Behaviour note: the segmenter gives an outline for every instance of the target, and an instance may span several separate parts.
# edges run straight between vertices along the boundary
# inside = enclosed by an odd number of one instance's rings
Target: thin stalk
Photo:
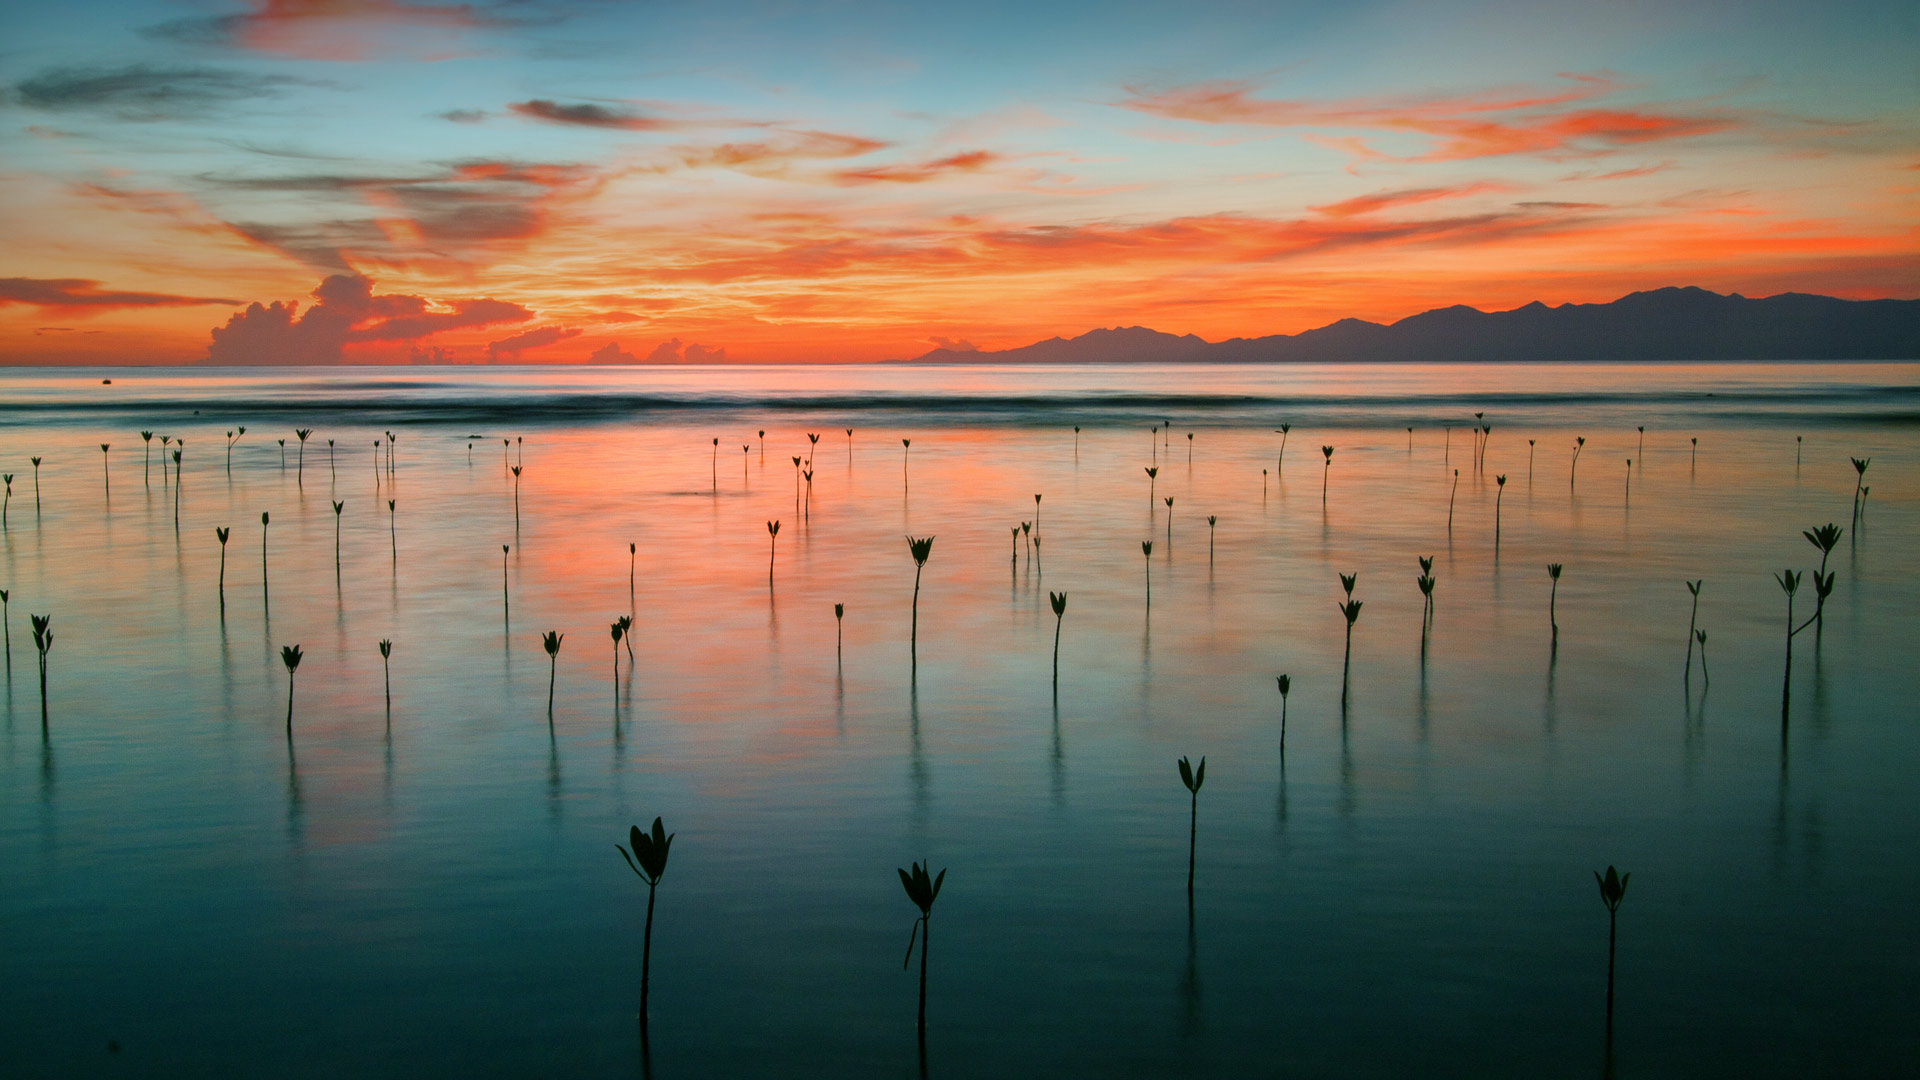
[[[643,954],[642,977],[639,1020],[643,1041],[646,1036],[648,1024],[648,1008],[650,977],[650,946],[657,882],[649,882],[649,899],[643,937]]]
[[[1189,874],[1187,884],[1187,892],[1190,911],[1193,905],[1195,873],[1195,854],[1197,846],[1197,789],[1190,791],[1191,804],[1190,809],[1190,831]]]
[[[1615,953],[1617,937],[1617,911],[1610,911],[1609,952],[1606,1006],[1606,1032],[1608,1040],[1611,1040],[1613,1025]]]

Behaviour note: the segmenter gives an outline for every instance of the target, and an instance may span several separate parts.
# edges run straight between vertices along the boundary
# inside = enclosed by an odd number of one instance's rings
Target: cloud
[[[959,153],[928,162],[891,165],[838,171],[833,178],[841,184],[856,184],[882,182],[901,183],[923,183],[949,174],[977,172],[1004,159],[1001,155],[989,151],[978,150]]]
[[[936,335],[924,339],[939,349],[955,352],[978,352],[980,347],[970,340],[962,339],[952,339]]]
[[[460,42],[466,31],[509,27],[523,23],[481,5],[412,3],[405,0],[245,0],[251,10],[243,14],[176,19],[143,29],[148,38],[207,47],[235,48],[306,59],[349,61],[400,55],[426,59],[447,59],[461,54]]]
[[[641,362],[638,357],[622,348],[618,342],[609,341],[590,355],[589,363],[608,365],[613,364],[636,364]]]
[[[133,308],[215,305],[238,306],[242,301],[230,299],[183,296],[167,294],[101,290],[99,281],[85,279],[0,278],[0,305],[14,303],[78,312],[90,309]]]
[[[436,114],[440,118],[451,122],[467,124],[479,123],[485,120],[489,114],[484,110],[476,109],[452,109]]]
[[[680,164],[688,168],[716,167],[735,170],[757,176],[772,177],[782,175],[790,164],[799,161],[847,159],[861,156],[888,147],[891,143],[866,137],[810,130],[783,132],[768,140],[733,142],[704,146],[686,146],[674,148]]]
[[[1314,211],[1330,217],[1344,218],[1444,199],[1465,197],[1485,193],[1511,190],[1508,185],[1487,181],[1470,184],[1380,192],[1351,198],[1334,203],[1311,207]]]
[[[490,342],[487,347],[489,357],[494,360],[510,362],[519,358],[523,352],[580,336],[581,330],[554,326],[536,328],[498,341]]]
[[[589,103],[568,105],[545,99],[536,99],[507,105],[508,110],[518,115],[548,123],[632,131],[656,131],[676,129],[681,126],[680,122],[624,109]]]
[[[300,314],[298,302],[254,303],[230,318],[224,327],[214,328],[206,359],[215,364],[328,364],[341,362],[347,345],[358,343],[417,340],[443,331],[530,320],[534,314],[520,305],[491,299],[453,301],[436,310],[422,297],[400,294],[374,295],[372,281],[359,275],[340,274],[327,277],[311,294],[317,302]]]
[[[1722,113],[1683,113],[1652,107],[1601,107],[1585,104],[1623,89],[1606,76],[1563,75],[1568,84],[1559,90],[1490,90],[1470,94],[1314,100],[1256,97],[1252,84],[1232,79],[1152,90],[1129,86],[1121,107],[1159,117],[1211,124],[1230,124],[1288,128],[1356,129],[1425,136],[1432,148],[1404,160],[1441,161],[1524,154],[1552,157],[1592,156],[1643,144],[1712,134],[1736,126],[1732,117]],[[1349,147],[1366,156],[1381,156],[1378,150],[1354,141]]]
[[[656,346],[647,357],[646,362],[656,364],[693,364],[711,362],[724,362],[727,351],[723,348],[716,349],[698,344],[684,344],[676,337]]]
[[[223,106],[280,95],[291,85],[323,85],[286,76],[266,75],[211,68],[157,67],[140,65],[120,68],[54,68],[16,83],[13,89],[20,103],[47,111],[101,111],[125,120],[147,122],[206,116]]]

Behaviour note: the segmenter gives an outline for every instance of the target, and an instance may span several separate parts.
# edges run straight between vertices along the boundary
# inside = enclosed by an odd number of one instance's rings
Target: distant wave
[[[603,423],[657,417],[751,413],[918,417],[929,423],[1059,424],[1082,418],[1092,424],[1178,416],[1194,423],[1245,423],[1292,418],[1337,424],[1442,423],[1484,410],[1507,423],[1548,422],[1558,414],[1632,410],[1734,421],[1801,419],[1812,422],[1920,423],[1920,386],[1823,385],[1715,390],[1682,389],[1549,392],[1330,394],[1167,393],[1065,389],[1014,394],[901,392],[643,393],[507,390],[449,393],[445,385],[396,381],[376,384],[295,384],[285,394],[265,395],[250,386],[238,396],[224,396],[210,388],[172,397],[95,399],[51,398],[0,403],[0,423],[28,424],[130,417],[180,419],[196,412],[204,423],[332,416],[351,422],[443,424],[467,426]]]

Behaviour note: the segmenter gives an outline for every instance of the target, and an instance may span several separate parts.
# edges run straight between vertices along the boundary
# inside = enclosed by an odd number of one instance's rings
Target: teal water
[[[985,370],[872,368],[691,371],[17,372],[0,375],[0,459],[14,476],[1,560],[13,643],[0,750],[0,1037],[7,1075],[917,1075],[914,976],[899,967],[914,914],[893,870],[921,857],[949,871],[933,920],[926,1075],[1557,1075],[1602,1072],[1607,919],[1591,874],[1613,862],[1634,875],[1621,910],[1613,1068],[1618,1076],[1890,1075],[1915,1059],[1920,824],[1916,671],[1918,371],[1910,365],[1455,368]],[[1785,600],[1771,573],[1819,561],[1799,530],[1851,517],[1855,457],[1872,457],[1865,522],[1841,541],[1824,629],[1797,638],[1788,725],[1780,723]],[[634,1023],[645,891],[612,848],[658,814],[677,835],[655,916],[650,1058],[643,1062]],[[1173,762],[1206,754],[1192,917],[1185,894],[1188,799]],[[1712,676],[1683,681],[1690,578],[1700,578]],[[142,465],[141,428],[187,439],[177,483]],[[1359,572],[1351,690],[1342,709],[1341,573]],[[54,614],[45,737],[27,614]],[[907,534],[937,536],[921,585],[915,666]],[[1423,649],[1417,555],[1436,558],[1435,626]],[[290,746],[280,645],[302,644]],[[1040,554],[1009,542],[1040,492]],[[1054,697],[1050,590],[1068,592]],[[606,624],[635,615],[635,662],[615,654]],[[547,720],[545,630],[565,631]],[[1495,427],[1480,471],[1468,447],[1476,409]],[[391,727],[382,701],[379,639],[393,639]],[[794,457],[813,450],[812,496],[796,505]],[[1274,676],[1292,675],[1284,767]],[[221,616],[215,526],[232,527]],[[1564,563],[1552,647],[1548,562]],[[389,428],[399,435],[391,476],[372,457]],[[261,512],[268,512],[268,590],[260,584]],[[300,476],[292,427],[314,428]],[[767,520],[781,520],[769,588]],[[248,426],[226,471],[225,430]]]

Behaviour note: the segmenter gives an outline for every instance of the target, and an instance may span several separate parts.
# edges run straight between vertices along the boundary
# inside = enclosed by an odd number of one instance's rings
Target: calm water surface
[[[1920,588],[1920,368],[1908,365],[915,369],[18,371],[0,375],[0,460],[14,477],[0,561],[13,640],[0,745],[0,1071],[10,1075],[639,1075],[635,1013],[644,891],[612,846],[658,814],[678,835],[655,915],[652,1075],[915,1076],[914,978],[899,967],[914,914],[893,870],[919,857],[950,870],[934,918],[927,1075],[1599,1075],[1607,925],[1591,872],[1614,862],[1634,875],[1621,913],[1615,1066],[1619,1076],[1888,1075],[1919,1059],[1920,678],[1913,663]],[[1796,640],[1790,724],[1780,724],[1785,600],[1771,573],[1819,561],[1799,530],[1851,517],[1855,457],[1872,457],[1865,523],[1842,540],[1824,630]],[[1188,800],[1173,764],[1206,755],[1193,916],[1185,895]],[[1342,710],[1341,573],[1359,572],[1350,701]],[[45,738],[28,613],[54,613]],[[903,535],[937,537],[920,589],[917,669],[908,644],[914,569]],[[1711,655],[1684,683],[1691,577]],[[1423,649],[1417,555],[1435,557],[1436,624]],[[280,645],[302,644],[290,748]],[[1068,593],[1055,696],[1049,590]],[[544,630],[564,631],[549,729]],[[1549,643],[1547,562],[1561,562],[1558,650]],[[163,477],[159,433],[186,439],[182,478]],[[1284,767],[1274,676],[1292,675]],[[379,639],[393,639],[391,724],[383,704]],[[1470,450],[1476,410],[1494,427],[1481,469]],[[607,624],[635,614],[632,664]],[[217,526],[232,527],[221,616]],[[399,435],[392,475],[373,456],[388,429]],[[301,476],[293,427],[313,428]]]

